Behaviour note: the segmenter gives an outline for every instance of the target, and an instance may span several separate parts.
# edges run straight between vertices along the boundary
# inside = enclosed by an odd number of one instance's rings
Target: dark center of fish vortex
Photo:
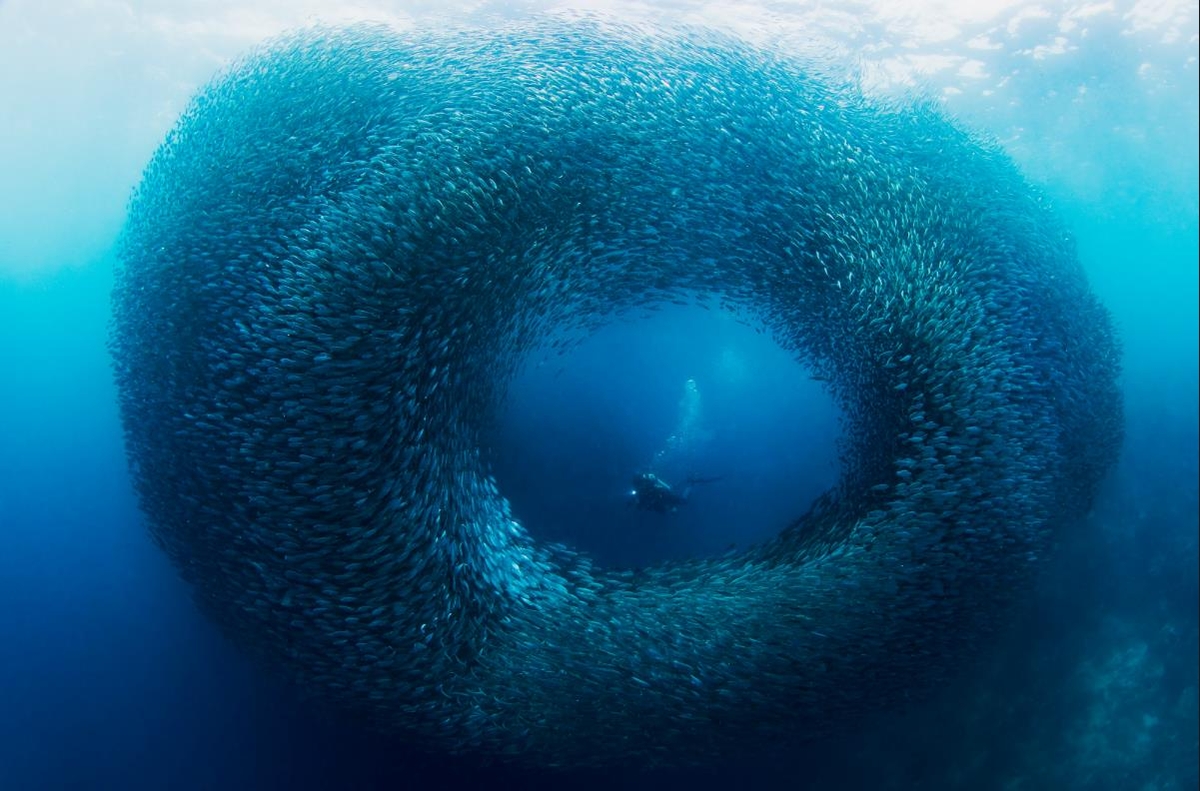
[[[508,385],[494,422],[484,430],[481,452],[515,516],[537,541],[555,542],[586,553],[599,568],[639,568],[668,561],[714,556],[770,538],[837,482],[841,414],[820,381],[742,313],[696,298],[683,299],[612,317],[607,325],[587,337],[552,334],[524,360]],[[649,472],[667,487],[665,492],[636,484],[633,476]]]

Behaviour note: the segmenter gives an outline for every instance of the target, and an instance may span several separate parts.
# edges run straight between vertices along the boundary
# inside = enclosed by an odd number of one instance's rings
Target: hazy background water
[[[1197,781],[1197,10],[1189,3],[798,4],[783,11],[771,4],[576,4],[618,17],[705,23],[811,59],[835,73],[849,66],[873,95],[930,95],[969,127],[999,139],[1072,228],[1095,289],[1113,312],[1125,345],[1126,446],[1090,519],[1062,541],[1023,614],[938,696],[865,722],[851,738],[693,773],[594,773],[566,778],[506,770],[482,770],[410,753],[308,705],[240,657],[191,607],[186,589],[148,539],[128,484],[105,346],[113,242],[138,173],[193,92],[232,56],[277,32],[315,19],[382,18],[402,25],[472,23],[513,12],[501,5],[466,4],[433,18],[433,4],[253,1],[245,3],[0,2],[0,788],[324,788],[452,782],[458,785],[784,787],[806,779],[819,788],[1195,788]],[[490,448],[498,477],[519,515],[540,538],[575,543],[614,565],[717,552],[769,535],[835,478],[837,415],[822,389],[766,339],[717,312],[672,306],[615,322],[567,356],[535,357],[513,384]],[[691,472],[723,478],[696,490],[689,506],[666,520],[626,508],[629,477],[657,458],[677,477]],[[659,457],[682,425],[692,427],[684,451]],[[530,2],[520,12],[563,10],[557,4]]]

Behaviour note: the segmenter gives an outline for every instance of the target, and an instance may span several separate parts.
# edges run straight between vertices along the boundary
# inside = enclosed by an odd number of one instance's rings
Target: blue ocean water
[[[1009,113],[1073,118],[1069,108],[1037,102],[1087,81],[1093,93],[1114,84],[1094,116],[1117,126],[1153,117],[1137,134],[1095,134],[1095,125],[1062,122],[1044,143],[1011,136],[1006,143],[1051,196],[1074,235],[1094,289],[1112,311],[1125,345],[1126,445],[1089,518],[1061,539],[1026,607],[974,663],[934,696],[876,716],[836,740],[692,771],[543,773],[503,768],[484,769],[416,753],[308,702],[235,651],[193,607],[186,588],[147,535],[128,480],[106,343],[113,260],[111,218],[120,216],[121,199],[93,204],[70,196],[122,194],[150,152],[122,148],[116,165],[71,155],[73,170],[25,171],[0,185],[9,219],[0,221],[0,754],[0,788],[187,788],[562,787],[793,787],[802,780],[815,788],[1187,788],[1197,783],[1198,532],[1196,70],[1193,14],[1190,60],[1154,89],[1119,76],[1138,59],[1124,51],[1023,77],[1038,90],[993,116],[965,105],[961,115],[1003,137]],[[493,435],[494,470],[516,513],[538,538],[578,545],[609,565],[635,565],[721,552],[769,536],[836,479],[837,411],[819,383],[762,335],[716,310],[671,306],[612,323],[567,355],[534,356],[512,386]],[[695,488],[687,507],[665,517],[628,508],[631,474],[653,465],[676,482],[692,473],[721,479]],[[123,104],[83,107],[75,120],[47,90],[37,122],[55,124],[48,139],[68,146],[71,126],[117,131],[131,124]],[[24,207],[58,201],[66,209],[54,224],[22,222]],[[5,163],[29,159],[11,130],[3,140]],[[0,95],[24,96],[26,88],[7,76]],[[7,21],[30,9],[0,6]],[[1070,152],[1088,151],[1086,173]]]
[[[715,555],[769,538],[837,482],[840,411],[816,379],[762,332],[721,309],[668,304],[653,311],[634,312],[610,324],[565,355],[537,353],[512,384],[491,442],[495,475],[518,517],[540,538],[586,549],[598,564],[616,567],[640,567],[667,560]],[[667,515],[637,508],[630,483],[635,473],[650,471],[682,492],[689,477],[715,480],[693,486],[687,506]]]

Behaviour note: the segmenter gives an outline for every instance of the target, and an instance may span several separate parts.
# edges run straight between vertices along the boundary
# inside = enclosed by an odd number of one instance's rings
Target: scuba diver
[[[677,492],[668,484],[652,473],[647,472],[636,475],[633,480],[632,503],[640,510],[649,510],[661,513],[675,512],[679,506],[686,502],[693,486],[697,484],[710,483],[719,480],[719,477],[707,478],[689,475],[682,493]]]

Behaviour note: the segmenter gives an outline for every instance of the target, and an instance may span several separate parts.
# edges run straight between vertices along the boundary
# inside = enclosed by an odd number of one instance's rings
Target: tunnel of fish
[[[869,710],[898,703],[945,677],[1023,593],[1056,529],[1083,513],[1120,447],[1119,350],[1106,312],[1089,291],[1068,235],[1002,153],[919,103],[881,105],[796,63],[709,32],[648,33],[597,22],[535,23],[497,32],[400,32],[372,26],[310,31],[280,39],[243,58],[200,91],[151,160],[130,205],[115,288],[111,344],[132,478],[152,534],[193,588],[199,605],[244,649],[309,692],[426,748],[561,766],[695,761],[765,741],[820,737]],[[840,483],[770,541],[741,553],[632,571],[597,568],[583,553],[534,541],[513,515],[482,461],[481,432],[520,362],[552,332],[588,333],[627,309],[694,294],[720,301],[767,325],[777,342],[827,382],[847,418]]]

